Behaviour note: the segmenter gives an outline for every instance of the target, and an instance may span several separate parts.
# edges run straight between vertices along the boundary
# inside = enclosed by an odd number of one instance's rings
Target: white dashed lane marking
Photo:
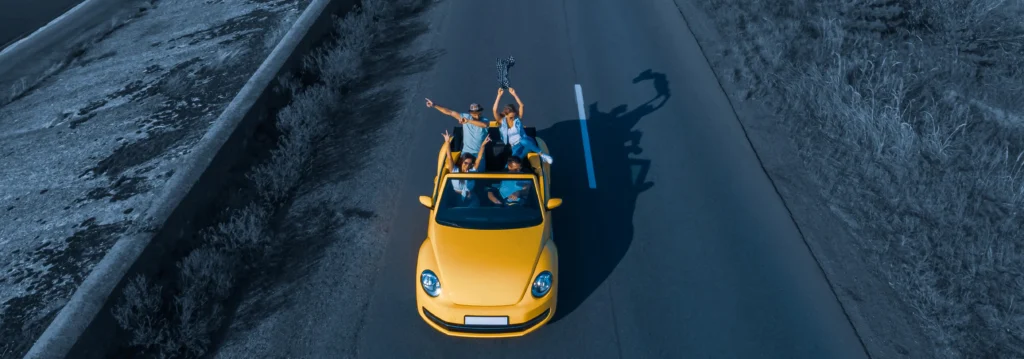
[[[575,91],[581,130],[582,142],[588,178],[589,186],[592,189],[596,189],[596,183],[590,145],[586,116],[584,107],[584,103],[581,85],[575,83]]]

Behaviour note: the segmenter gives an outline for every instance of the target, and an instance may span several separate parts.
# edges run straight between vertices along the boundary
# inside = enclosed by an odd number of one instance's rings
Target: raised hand
[[[432,108],[434,105],[433,101],[431,99],[427,98],[426,99],[426,105],[428,108]]]
[[[508,88],[509,93],[513,96],[517,96],[515,89],[511,87]]]
[[[442,134],[445,141],[447,143],[451,142],[452,138],[452,137],[448,132],[446,129],[445,132]]]

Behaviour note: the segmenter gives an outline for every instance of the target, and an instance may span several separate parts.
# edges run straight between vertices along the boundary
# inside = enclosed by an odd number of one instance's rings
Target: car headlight
[[[441,292],[441,286],[438,277],[430,270],[424,270],[421,274],[420,278],[420,282],[423,289],[429,296],[433,297],[437,297]]]
[[[538,298],[542,297],[548,293],[551,287],[552,281],[552,275],[549,271],[544,271],[537,276],[533,282],[531,291],[533,296]]]

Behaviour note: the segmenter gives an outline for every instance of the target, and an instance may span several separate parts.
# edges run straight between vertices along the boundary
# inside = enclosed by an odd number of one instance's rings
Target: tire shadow
[[[624,256],[633,241],[633,215],[637,197],[655,184],[646,179],[651,160],[633,157],[642,153],[640,143],[643,133],[632,128],[645,116],[661,108],[670,96],[668,81],[664,74],[646,70],[633,80],[634,84],[651,80],[658,95],[630,111],[627,104],[618,105],[603,113],[598,102],[590,103],[586,122],[596,188],[590,188],[587,167],[580,155],[584,152],[581,122],[577,119],[562,121],[549,128],[538,131],[537,136],[545,139],[553,157],[551,195],[564,200],[564,204],[553,211],[553,235],[559,254],[559,303],[552,324],[571,313],[579,306],[604,282]]]

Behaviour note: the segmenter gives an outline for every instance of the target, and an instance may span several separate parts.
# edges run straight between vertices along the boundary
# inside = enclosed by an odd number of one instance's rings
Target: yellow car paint
[[[446,158],[443,146],[439,155],[434,188],[430,196],[420,196],[420,203],[430,209],[427,237],[420,246],[415,274],[416,310],[427,324],[446,335],[479,338],[514,337],[526,335],[537,330],[550,321],[555,313],[559,283],[557,249],[552,238],[550,209],[562,204],[560,199],[549,197],[549,166],[532,153],[527,158],[536,174],[481,173],[463,174],[449,174],[445,167],[446,162],[458,157],[458,151]],[[503,230],[479,230],[448,227],[434,222],[435,206],[440,201],[440,186],[446,183],[450,175],[465,178],[532,178],[539,192],[543,223],[534,227]],[[467,329],[466,316],[488,316],[507,317],[509,326],[515,330],[493,330]],[[551,273],[552,281],[550,291],[540,298],[535,298],[530,290],[537,275],[546,271]],[[429,296],[421,286],[420,278],[425,269],[436,274],[441,288],[438,297]],[[548,148],[541,138],[537,138],[538,145],[546,152]]]

